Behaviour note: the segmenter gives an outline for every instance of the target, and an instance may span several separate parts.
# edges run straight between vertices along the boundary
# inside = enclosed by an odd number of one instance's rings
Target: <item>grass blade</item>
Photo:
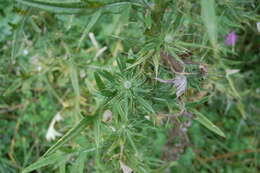
[[[88,3],[82,2],[53,2],[30,0],[15,0],[18,2],[22,4],[37,8],[48,11],[57,13],[70,14],[81,13],[85,12],[85,13],[89,12],[89,13],[93,11],[94,7],[91,7]],[[96,9],[98,7],[97,5]]]
[[[201,16],[205,26],[211,43],[214,48],[217,48],[217,19],[215,11],[215,1],[213,0],[201,0]]]
[[[91,17],[90,22],[89,22],[84,30],[82,35],[77,46],[77,49],[79,49],[83,41],[86,37],[89,32],[97,22],[100,17],[102,13],[101,9],[100,11],[99,9],[98,11],[94,13]]]

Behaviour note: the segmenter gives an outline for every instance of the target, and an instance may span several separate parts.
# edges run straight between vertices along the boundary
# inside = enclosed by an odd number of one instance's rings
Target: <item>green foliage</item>
[[[259,110],[259,33],[255,25],[260,21],[259,4],[254,1],[221,1],[207,0],[195,1],[147,0],[137,1],[105,0],[101,1],[87,0],[18,0],[0,3],[0,62],[2,66],[0,70],[0,172],[47,172],[74,173],[93,172],[121,172],[128,173],[127,169],[139,173],[186,172],[257,172],[259,167],[259,118],[257,114]],[[233,30],[239,35],[236,44],[232,46],[225,45],[225,36]]]

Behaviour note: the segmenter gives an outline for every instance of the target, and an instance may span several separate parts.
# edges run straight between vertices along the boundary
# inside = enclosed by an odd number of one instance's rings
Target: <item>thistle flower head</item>
[[[235,32],[233,31],[231,32],[226,36],[225,45],[230,46],[234,46],[237,40],[237,36]]]

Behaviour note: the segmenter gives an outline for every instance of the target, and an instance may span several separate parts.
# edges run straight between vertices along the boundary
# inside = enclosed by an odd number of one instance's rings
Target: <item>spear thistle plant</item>
[[[17,0],[19,8],[28,11],[28,20],[38,35],[32,36],[28,34],[30,29],[26,30],[27,37],[33,42],[32,47],[41,47],[43,51],[32,51],[28,54],[23,52],[24,56],[37,57],[37,62],[32,65],[40,65],[40,69],[31,71],[25,68],[21,73],[22,78],[31,79],[30,86],[37,92],[45,91],[54,98],[62,115],[63,122],[51,121],[49,130],[46,129],[48,141],[62,136],[53,143],[46,143],[50,146],[38,160],[22,169],[23,173],[31,172],[50,165],[59,172],[121,172],[125,173],[134,172],[171,172],[187,148],[192,146],[190,129],[194,123],[205,127],[220,139],[225,138],[225,134],[201,111],[201,107],[215,102],[213,98],[221,93],[228,99],[237,101],[237,109],[246,118],[242,97],[231,76],[239,71],[233,72],[230,67],[232,61],[225,57],[231,53],[226,45],[235,45],[237,37],[235,31],[229,34],[226,41],[220,42],[218,35],[223,32],[227,33],[234,25],[230,26],[222,23],[219,19],[224,16],[226,21],[232,21],[229,5],[213,0],[190,1],[152,0],[136,0],[72,1]],[[22,60],[13,55],[13,62],[19,64]],[[253,20],[245,15],[244,20]],[[22,90],[29,86],[21,85]],[[237,2],[229,2],[235,6]],[[224,12],[220,14],[220,6]],[[100,49],[99,45],[107,45]],[[55,43],[56,47],[48,45]],[[218,83],[225,83],[224,87]]]

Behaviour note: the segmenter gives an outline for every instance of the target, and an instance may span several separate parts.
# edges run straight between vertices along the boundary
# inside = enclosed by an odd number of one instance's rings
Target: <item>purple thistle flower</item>
[[[237,40],[237,36],[235,32],[233,31],[231,32],[226,36],[225,45],[230,46],[234,46]]]

